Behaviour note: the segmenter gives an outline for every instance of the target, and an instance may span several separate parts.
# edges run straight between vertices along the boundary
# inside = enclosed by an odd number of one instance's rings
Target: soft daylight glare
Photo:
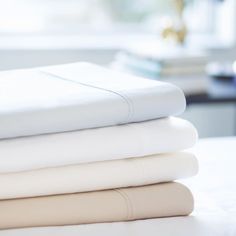
[[[234,61],[233,66],[233,70],[236,76],[236,61]]]
[[[31,4],[29,5],[25,3],[28,1],[21,0],[23,1],[18,1],[12,0],[4,1],[0,0],[0,31],[1,33],[8,32],[36,32],[42,30],[44,27],[44,22],[45,24],[43,17],[38,14],[38,10],[37,5]]]
[[[173,6],[173,0],[162,1],[150,0],[89,0],[13,0],[0,0],[0,33],[72,33],[96,31],[98,33],[110,31],[114,31],[114,26],[117,31],[122,31],[127,27],[127,32],[137,27],[138,22],[139,28],[145,31],[159,31],[161,26],[160,24],[164,19],[168,20],[165,14],[174,15]],[[196,31],[207,31],[211,25],[211,13],[212,1],[187,1],[185,13],[186,22],[189,29]],[[200,17],[206,23],[202,25],[197,23]]]

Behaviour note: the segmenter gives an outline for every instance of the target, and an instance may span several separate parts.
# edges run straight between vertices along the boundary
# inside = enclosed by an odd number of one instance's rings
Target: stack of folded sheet
[[[172,182],[180,178],[193,176],[197,171],[197,161],[193,154],[182,151],[193,146],[197,138],[197,133],[195,129],[189,122],[170,116],[182,113],[185,108],[185,99],[183,93],[175,86],[160,82],[147,80],[116,72],[94,65],[86,63],[75,63],[64,65],[24,70],[0,72],[0,229],[23,227],[50,226],[119,221],[188,215],[193,211],[193,198],[190,191],[183,184]]]

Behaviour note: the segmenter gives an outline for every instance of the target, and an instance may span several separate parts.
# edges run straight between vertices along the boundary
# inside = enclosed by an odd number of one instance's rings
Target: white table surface
[[[111,223],[84,225],[75,226],[57,227],[33,228],[0,231],[0,236],[11,236],[15,235],[20,236],[40,236],[44,235],[69,236],[82,235],[91,236],[95,235],[100,236],[133,235],[137,236],[146,235],[153,235],[168,236],[172,235],[183,236],[236,236],[236,138],[217,138],[213,139],[201,139],[193,150],[196,154],[199,160],[200,170],[197,176],[188,180],[181,181],[189,186],[194,194],[195,202],[195,209],[191,216],[187,217],[177,217],[136,221],[130,222]]]

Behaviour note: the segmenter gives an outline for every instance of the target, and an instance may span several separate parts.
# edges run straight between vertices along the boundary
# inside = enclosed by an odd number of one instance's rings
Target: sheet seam
[[[120,97],[125,101],[128,106],[128,111],[129,109],[128,115],[125,121],[121,122],[123,123],[126,123],[130,121],[134,114],[134,108],[132,99],[131,99],[127,96],[119,91],[119,92],[113,90],[100,87],[93,85],[88,84],[83,82],[76,81],[72,79],[70,79],[57,75],[53,73],[48,72],[41,70],[38,71],[40,72],[47,75],[51,76],[55,78],[69,82],[71,82],[77,84],[81,84],[81,85],[89,87],[98,89],[112,93],[119,96]]]
[[[114,189],[114,191],[118,193],[123,199],[125,201],[127,212],[127,217],[126,215],[127,220],[131,220],[133,216],[132,206],[129,198],[121,189]]]

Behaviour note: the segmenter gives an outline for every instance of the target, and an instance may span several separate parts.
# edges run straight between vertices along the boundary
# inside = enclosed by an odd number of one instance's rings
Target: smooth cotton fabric
[[[161,184],[138,187],[99,191],[84,193],[68,194],[44,197],[27,198],[12,200],[0,200],[0,229],[10,228],[46,226],[68,225],[107,222],[122,221],[162,217],[188,215],[193,211],[193,200],[192,195],[186,187],[178,183],[166,183]]]
[[[4,174],[0,174],[0,199],[5,199],[29,197],[39,196],[60,194],[101,190],[110,189],[133,186],[139,186],[171,181],[178,179],[192,176],[196,174],[198,170],[198,165],[197,160],[193,154],[184,152],[177,153],[163,154],[143,157],[109,161],[98,162],[53,168],[43,169],[23,172]]]
[[[138,157],[156,154],[177,151],[192,147],[195,143],[197,138],[197,133],[194,127],[187,121],[177,118],[164,118],[145,122],[135,123],[117,126],[62,133],[4,140],[0,141],[0,173],[13,172],[36,169],[60,166],[90,162]]]
[[[133,122],[138,122],[182,113],[185,108],[185,98],[183,93],[180,89],[173,85],[166,83],[148,80],[117,72],[92,64],[82,62],[70,64],[24,70],[20,70],[0,72],[0,138],[9,138],[23,136],[69,131],[115,125]]]
[[[76,236],[80,235],[87,236],[137,236],[141,236],[145,235],[152,236],[168,236],[172,235],[177,236],[232,236],[236,235],[236,190],[235,186],[236,146],[236,137],[226,137],[222,138],[212,138],[199,140],[193,151],[197,155],[200,166],[200,172],[196,178],[190,178],[184,181],[193,192],[194,196],[194,213],[187,217],[174,217],[140,220],[129,222],[123,222],[83,225],[49,227],[27,228],[23,229],[5,230],[0,230],[0,236],[50,236],[54,235],[59,236]]]

